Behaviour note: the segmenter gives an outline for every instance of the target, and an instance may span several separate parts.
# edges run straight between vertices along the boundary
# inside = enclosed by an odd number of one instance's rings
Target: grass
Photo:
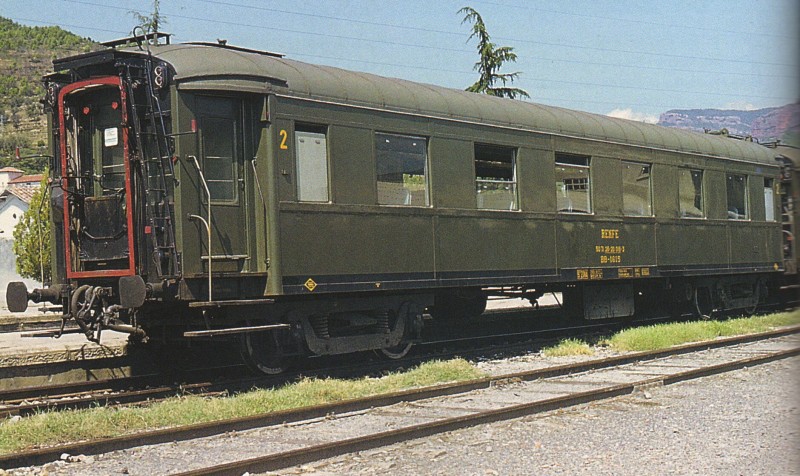
[[[558,357],[584,355],[593,355],[594,352],[591,346],[587,343],[578,339],[570,338],[561,341],[559,344],[542,349],[542,354],[547,357]]]
[[[140,431],[241,417],[333,402],[449,382],[479,378],[485,375],[462,358],[448,361],[436,361],[425,363],[409,371],[394,373],[378,378],[365,378],[353,380],[307,378],[280,388],[247,392],[224,398],[213,398],[194,396],[178,397],[145,407],[131,407],[115,408],[101,407],[84,410],[53,412],[45,412],[15,421],[7,420],[0,423],[0,453],[8,453],[34,447],[91,439],[106,438]]]
[[[604,339],[600,339],[597,344],[620,352],[656,350],[687,343],[713,339],[719,337],[750,334],[766,331],[776,327],[800,324],[800,309],[791,312],[738,319],[698,321],[655,325],[626,329]],[[594,351],[591,344],[575,338],[568,338],[553,346],[542,349],[542,354],[547,357],[556,357],[586,355],[593,355]]]
[[[307,406],[334,402],[419,387],[483,377],[485,375],[462,358],[448,361],[428,362],[406,372],[393,373],[380,378],[365,378],[353,380],[327,379],[307,379],[275,389],[253,391],[224,398],[211,398],[194,396],[178,397],[146,407],[98,408],[83,410],[40,413],[17,421],[7,420],[0,422],[0,453],[8,453],[28,448],[90,439],[105,438],[141,431],[248,416]],[[598,343],[619,351],[639,351],[659,349],[689,342],[712,339],[718,337],[762,332],[775,327],[800,324],[800,309],[789,313],[721,321],[703,321],[655,325],[624,330]],[[590,355],[594,352],[588,343],[575,339],[566,339],[557,345],[543,350],[545,356]]]
[[[713,339],[719,337],[749,334],[767,331],[775,327],[800,324],[800,309],[791,312],[746,318],[739,318],[719,321],[715,320],[687,322],[655,325],[628,329],[621,331],[602,342],[614,350],[623,351],[646,351],[666,348],[672,346],[686,343]]]

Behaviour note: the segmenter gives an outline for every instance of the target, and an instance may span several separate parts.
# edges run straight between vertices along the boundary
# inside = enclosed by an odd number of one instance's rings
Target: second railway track
[[[187,474],[241,474],[247,471],[266,471],[464,427],[573,405],[630,393],[641,387],[671,383],[798,355],[800,351],[796,336],[800,330],[799,326],[771,332],[686,345],[660,351],[634,353],[616,357],[492,377],[469,382],[450,384],[308,408],[152,432],[104,440],[19,453],[0,458],[0,466],[5,468],[42,464],[57,459],[62,454],[95,454],[138,446],[192,439],[233,432],[240,438],[247,429],[267,428],[261,432],[288,431],[284,423],[303,422],[303,428],[322,427],[322,436],[274,436],[296,442],[289,450],[285,443],[259,444],[258,448],[275,448],[272,454],[253,455],[223,464],[203,462],[201,457],[188,468],[163,470],[173,472],[191,469]],[[381,423],[365,425],[363,430],[336,431],[335,426],[366,414],[380,419],[383,412],[387,416]],[[514,387],[513,396],[526,395],[526,402],[508,396],[480,403],[475,395],[494,387]],[[458,411],[437,399],[451,399],[470,391],[470,404]],[[330,440],[319,444],[296,445],[297,441],[309,439],[313,441]],[[526,387],[547,382],[549,389]],[[717,348],[701,358],[689,354],[708,351]],[[343,439],[332,437],[339,434],[349,434],[351,438]],[[383,410],[396,403],[402,406]],[[324,429],[327,421],[334,427]]]

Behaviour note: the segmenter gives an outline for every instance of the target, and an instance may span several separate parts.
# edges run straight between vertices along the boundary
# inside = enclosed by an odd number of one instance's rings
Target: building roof
[[[34,175],[23,175],[13,179],[9,181],[9,185],[28,183],[38,183],[42,181],[43,175],[41,174]]]
[[[34,195],[38,190],[38,188],[21,186],[11,186],[6,189],[1,195],[14,195],[27,204],[31,203]]]
[[[3,172],[12,173],[24,173],[24,171],[13,167],[7,166],[6,167],[0,168],[0,173],[5,173]]]
[[[517,100],[507,99],[324,66],[305,63],[267,54],[205,44],[174,44],[149,47],[152,54],[172,65],[176,72],[175,79],[179,89],[231,89],[254,93],[276,93],[300,98],[415,115],[424,118],[435,118],[607,142],[633,145],[649,149],[674,151],[774,165],[774,151],[753,142],[671,128]],[[118,55],[142,55],[148,53],[135,48],[115,50]]]

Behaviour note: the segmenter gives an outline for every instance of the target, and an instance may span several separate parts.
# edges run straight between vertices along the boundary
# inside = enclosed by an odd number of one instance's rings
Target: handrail
[[[211,214],[211,195],[205,178],[196,156],[191,155],[187,157],[192,159],[197,169],[208,199],[207,221],[198,215],[189,215],[190,218],[194,218],[203,221],[207,229],[208,241],[208,301],[212,302],[212,244],[211,225],[212,221]]]

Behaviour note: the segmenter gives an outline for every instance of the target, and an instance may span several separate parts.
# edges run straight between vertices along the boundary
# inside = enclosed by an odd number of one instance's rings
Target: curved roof
[[[626,144],[755,162],[774,165],[774,152],[756,143],[660,126],[517,100],[512,100],[325,66],[311,64],[235,48],[202,44],[176,44],[150,47],[152,54],[172,65],[176,72],[175,79],[180,86],[207,86],[230,87],[253,91],[272,91],[313,99],[463,121]],[[140,53],[140,50],[129,49],[125,52]]]

